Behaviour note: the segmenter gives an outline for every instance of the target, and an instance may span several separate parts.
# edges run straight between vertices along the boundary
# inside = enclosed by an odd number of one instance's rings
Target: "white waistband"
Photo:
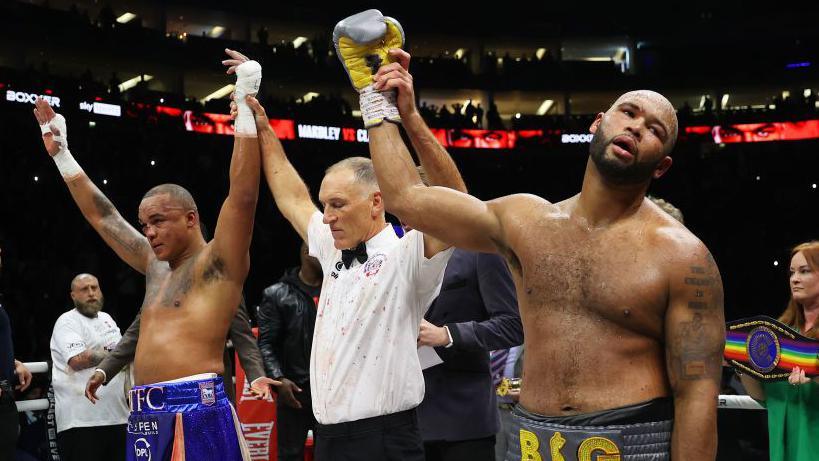
[[[161,382],[154,384],[165,384],[192,381],[211,379],[215,379],[218,375],[215,373],[202,373],[198,374],[189,376],[175,379]]]

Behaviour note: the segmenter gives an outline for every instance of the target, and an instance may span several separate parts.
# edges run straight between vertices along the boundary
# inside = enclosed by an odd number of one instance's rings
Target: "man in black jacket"
[[[319,261],[308,255],[307,246],[302,243],[300,257],[301,265],[288,270],[277,283],[265,289],[258,311],[259,335],[259,344],[267,376],[281,381],[282,385],[277,388],[278,461],[300,461],[304,459],[303,451],[307,431],[315,428],[316,421],[313,415],[309,381],[310,358],[319,294],[321,290],[322,272]]]

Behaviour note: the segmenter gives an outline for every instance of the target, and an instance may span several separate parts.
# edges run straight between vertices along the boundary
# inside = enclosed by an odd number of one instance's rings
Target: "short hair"
[[[143,197],[143,200],[154,196],[166,194],[173,200],[185,209],[198,212],[198,209],[193,197],[189,191],[183,187],[176,184],[171,184],[169,183],[156,186],[147,191]]]
[[[676,143],[678,137],[679,123],[676,110],[671,102],[663,95],[657,92],[650,90],[637,90],[627,92],[619,96],[610,107],[609,110],[619,104],[622,100],[634,97],[648,99],[657,104],[658,108],[671,116],[668,128],[670,130],[668,134],[669,138],[665,150],[666,155],[670,155]]]
[[[647,198],[672,217],[684,225],[684,217],[680,209],[675,206],[669,202],[661,198],[656,197],[649,195]]]
[[[80,273],[75,276],[72,280],[70,286],[71,291],[74,291],[76,284],[80,282],[78,281],[83,278],[87,278],[89,277],[94,279],[98,281],[97,277],[92,274],[88,273]]]
[[[376,190],[379,188],[372,161],[371,159],[364,157],[357,156],[344,159],[332,165],[325,170],[325,175],[340,170],[347,169],[353,172],[355,182]]]

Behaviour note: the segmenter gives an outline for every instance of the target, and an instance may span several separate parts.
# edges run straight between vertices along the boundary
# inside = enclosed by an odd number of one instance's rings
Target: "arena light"
[[[460,114],[462,115],[466,115],[466,111],[467,105],[468,105],[473,101],[470,99],[466,99],[468,100],[465,100],[460,110]]]
[[[301,99],[303,103],[307,103],[309,102],[320,95],[319,93],[310,91],[312,92],[310,92],[306,93]]]
[[[210,34],[210,36],[214,38],[218,38],[222,36],[226,30],[225,27],[221,26],[215,26],[211,29]]]
[[[725,95],[724,93],[721,99],[721,109],[726,109],[729,98],[729,94],[727,92]]]
[[[132,20],[136,17],[136,14],[130,12],[126,12],[120,16],[116,19],[116,22],[121,24],[125,24]]]
[[[213,99],[220,99],[230,94],[235,89],[235,85],[229,84],[215,91],[201,99],[200,102],[204,103],[209,101]]]
[[[139,83],[143,81],[146,82],[152,80],[154,77],[151,75],[146,74],[142,74],[127,80],[118,85],[119,91],[124,92],[129,90],[134,87]]]
[[[812,90],[810,89],[804,89],[803,92],[803,97],[805,98],[809,98],[811,95],[812,94]]]
[[[545,99],[539,107],[536,112],[536,115],[544,115],[549,112],[549,110],[553,107],[554,103],[555,102],[551,99]]]
[[[536,51],[535,56],[536,56],[538,60],[542,60],[547,50],[546,48],[538,48]]]
[[[302,36],[298,36],[292,42],[294,49],[297,49],[303,44],[307,41],[307,38]]]
[[[466,50],[463,48],[458,48],[453,55],[456,59],[460,59],[463,58],[464,55]]]

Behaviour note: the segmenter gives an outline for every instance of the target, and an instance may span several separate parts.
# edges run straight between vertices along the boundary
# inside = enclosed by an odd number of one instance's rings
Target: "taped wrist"
[[[84,172],[80,165],[78,164],[69,150],[65,149],[60,151],[52,157],[61,175],[66,182],[72,181],[78,177]]]
[[[261,65],[256,61],[246,61],[236,68],[237,81],[235,85],[234,96],[238,111],[234,126],[234,131],[236,135],[250,136],[257,136],[254,114],[245,101],[247,95],[255,96],[258,92],[261,81]]]
[[[396,103],[396,90],[376,91],[371,83],[360,91],[360,107],[365,127],[368,128],[380,125],[384,120],[388,120],[399,123],[401,119]]]

